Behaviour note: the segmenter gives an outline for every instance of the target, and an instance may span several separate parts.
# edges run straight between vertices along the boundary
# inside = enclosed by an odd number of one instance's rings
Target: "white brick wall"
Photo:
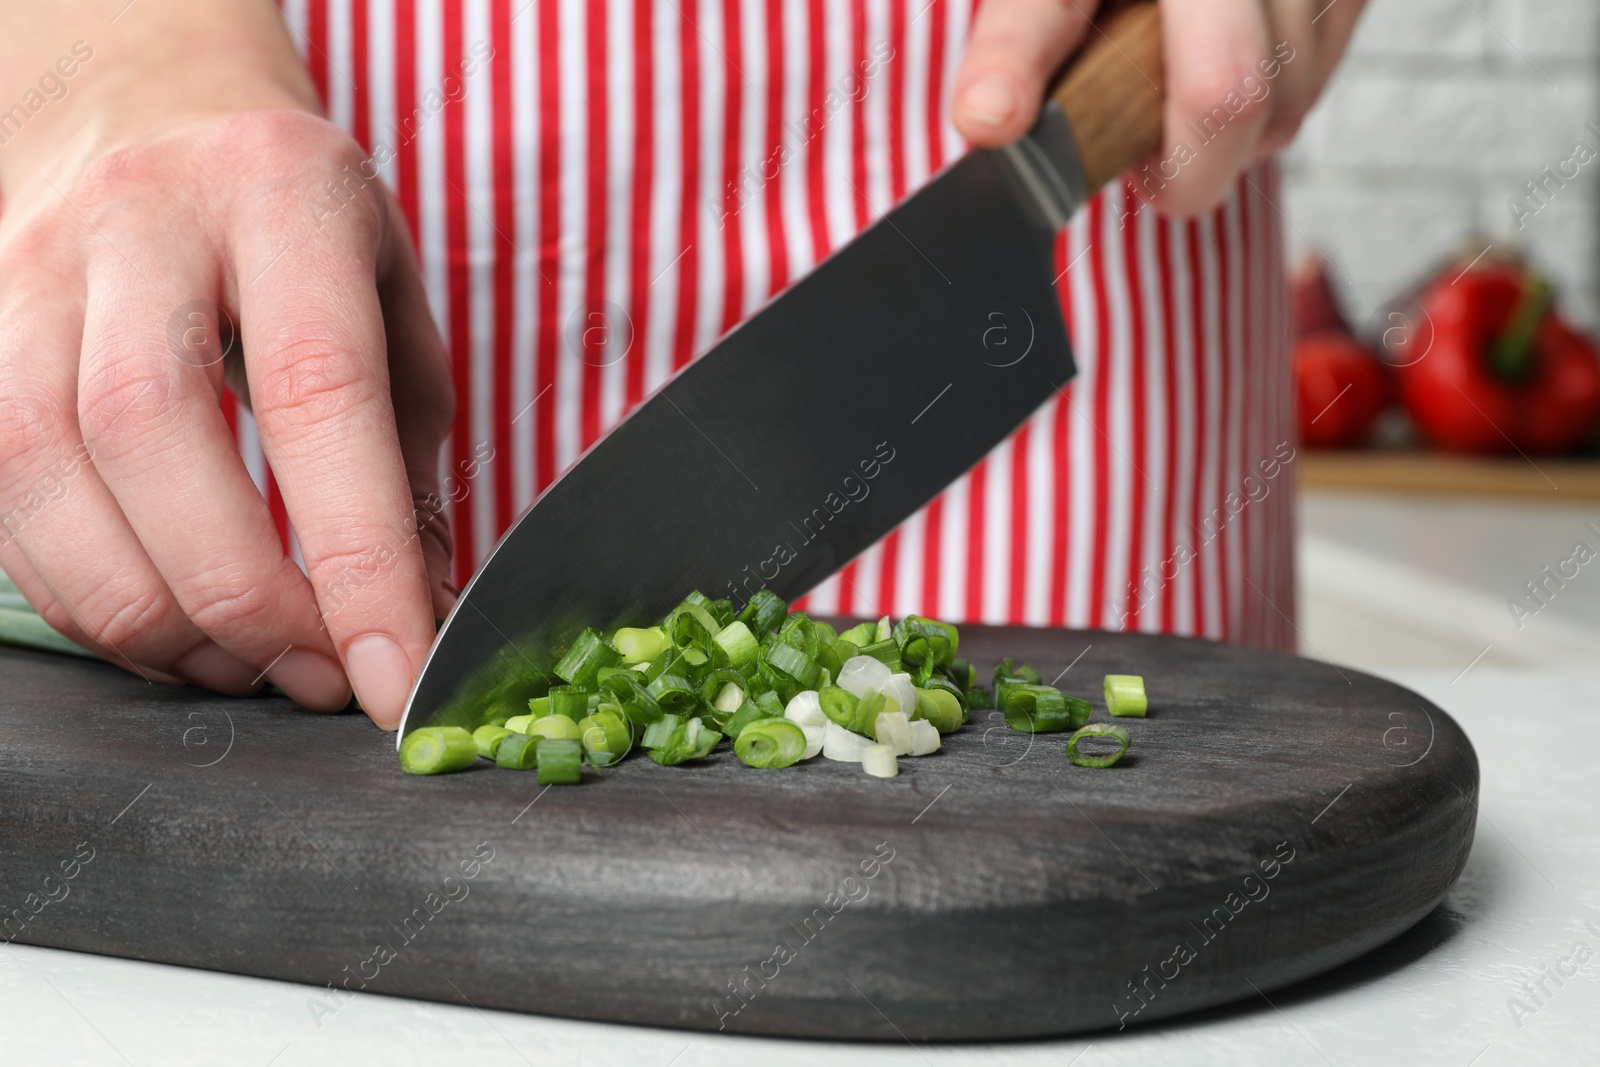
[[[1359,328],[1380,304],[1416,284],[1433,265],[1464,247],[1520,248],[1556,279],[1570,312],[1589,327],[1600,329],[1600,161],[1590,162],[1520,229],[1507,201],[1524,192],[1522,185],[1569,156],[1578,140],[1600,152],[1600,135],[1585,124],[1600,121],[1600,0],[1371,0],[1343,65],[1285,157],[1285,193],[1291,245],[1298,251],[1314,245],[1333,260],[1347,280],[1348,309]]]

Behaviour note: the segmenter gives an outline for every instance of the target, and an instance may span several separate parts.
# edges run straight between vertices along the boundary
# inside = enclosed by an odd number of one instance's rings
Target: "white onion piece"
[[[829,721],[820,704],[820,695],[816,690],[799,692],[787,705],[784,712],[784,717],[803,727],[807,725],[825,726]]]
[[[868,744],[862,748],[860,758],[863,769],[868,775],[883,778],[895,777],[898,773],[898,765],[895,753],[890,746],[883,744]]]
[[[826,739],[826,725],[801,725],[800,727],[806,739],[806,746],[800,758],[802,761],[811,759],[821,753]]]
[[[826,728],[830,722],[821,708],[818,691],[802,691],[793,697],[785,709],[784,717],[800,727],[806,738],[806,747],[800,759],[807,760],[816,756],[822,751],[826,737]]]
[[[859,699],[869,692],[878,690],[891,678],[891,673],[886,665],[870,656],[855,656],[846,661],[842,666],[835,684],[849,692]]]
[[[846,762],[860,762],[862,749],[871,744],[869,740],[830,721],[825,728],[824,742],[822,752],[824,758]]]
[[[910,737],[910,755],[917,756],[931,754],[941,747],[941,737],[931,722],[924,720],[917,720],[909,723]]]
[[[912,748],[910,725],[905,714],[898,712],[885,712],[877,715],[874,726],[874,736],[879,743],[889,745],[897,756],[909,754]]]
[[[908,673],[890,674],[887,680],[878,690],[895,705],[889,710],[897,711],[909,717],[914,713],[917,705],[916,691]]]

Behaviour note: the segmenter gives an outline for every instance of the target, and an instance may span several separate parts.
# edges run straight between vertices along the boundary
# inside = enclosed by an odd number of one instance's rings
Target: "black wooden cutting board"
[[[1018,736],[982,712],[936,756],[902,760],[900,777],[883,781],[821,758],[784,772],[750,770],[725,751],[701,765],[665,769],[638,757],[581,786],[540,790],[533,775],[490,769],[428,779],[399,773],[390,736],[353,714],[319,718],[277,698],[232,701],[144,684],[110,667],[37,653],[0,650],[0,901],[6,937],[37,944],[305,982],[308,1013],[332,1026],[350,989],[566,1016],[752,1033],[915,1040],[1040,1035],[1133,1024],[1266,991],[1340,964],[1400,933],[1432,909],[1461,870],[1472,841],[1478,785],[1477,759],[1459,727],[1438,708],[1399,686],[1309,660],[1196,640],[1136,635],[964,627],[962,651],[984,666],[1014,654],[1094,700],[1105,672],[1143,673],[1151,698],[1149,718],[1125,721],[1134,743],[1117,768],[1084,770],[1065,760],[1062,735]]]

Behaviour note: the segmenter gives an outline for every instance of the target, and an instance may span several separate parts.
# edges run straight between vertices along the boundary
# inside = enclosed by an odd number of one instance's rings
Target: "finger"
[[[237,277],[251,280],[241,288],[245,356],[254,413],[295,528],[324,620],[364,710],[382,727],[397,727],[412,681],[431,644],[434,624],[426,571],[415,530],[410,491],[390,397],[384,326],[374,278],[386,223],[380,205],[354,201],[322,230],[303,237],[294,221],[302,205],[243,205],[236,256]]]
[[[221,344],[186,344],[196,332],[216,338],[218,306],[199,297],[218,292],[219,275],[208,253],[174,251],[154,266],[141,270],[114,256],[91,262],[79,391],[79,416],[100,473],[154,565],[189,620],[229,655],[233,688],[247,688],[265,676],[297,702],[313,710],[335,711],[348,704],[349,690],[318,614],[309,583],[283,549],[267,506],[242,463],[218,403],[221,386]]]
[[[975,144],[987,147],[1009,143],[1025,133],[1037,115],[1049,81],[1082,38],[1099,0],[989,0],[979,7],[967,52],[954,80],[952,95],[952,120],[960,133]]]
[[[189,622],[136,537],[92,462],[92,447],[82,438],[76,413],[77,359],[84,309],[80,298],[39,291],[34,284],[14,278],[0,278],[0,290],[12,297],[0,309],[0,323],[28,323],[26,334],[12,326],[0,340],[0,505],[6,536],[2,559],[30,603],[51,626],[113,662],[153,680],[172,680],[177,674],[225,692],[250,692],[249,678]]]
[[[1311,22],[1316,34],[1316,73],[1313,96],[1320,94],[1347,47],[1366,4],[1366,0],[1320,0],[1317,13],[1312,16]]]
[[[1314,5],[1324,4],[1327,0],[1268,0],[1267,8],[1270,30],[1270,52],[1260,72],[1269,89],[1270,118],[1255,149],[1254,158],[1259,160],[1280,150],[1292,140],[1313,104],[1321,85],[1320,50],[1313,20],[1316,16]]]
[[[1270,52],[1261,0],[1166,0],[1161,4],[1167,93],[1164,111],[1164,144],[1159,157],[1144,174],[1156,173],[1158,177],[1144,184],[1160,211],[1187,216],[1211,209],[1221,200],[1249,159],[1270,115],[1261,64]]]
[[[426,568],[433,613],[439,618],[447,614],[460,593],[451,581],[452,543],[448,518],[441,501],[439,455],[454,414],[454,398],[447,353],[433,321],[401,213],[390,197],[386,197],[389,220],[379,286],[385,332],[389,342],[390,390],[396,418],[396,427],[410,487],[415,525]]]

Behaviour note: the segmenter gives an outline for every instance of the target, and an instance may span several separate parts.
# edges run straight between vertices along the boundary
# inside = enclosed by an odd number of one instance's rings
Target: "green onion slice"
[[[1012,730],[1031,733],[1064,731],[1071,726],[1073,715],[1067,704],[1067,700],[1059,690],[1049,686],[1012,682],[1005,689],[999,706]]]
[[[496,752],[496,763],[501,768],[515,770],[528,770],[537,765],[537,745],[544,738],[522,733],[514,733],[501,741]]]
[[[1108,710],[1112,716],[1124,716],[1145,717],[1147,710],[1147,699],[1142,676],[1113,674],[1104,676],[1104,694]]]
[[[741,761],[753,767],[764,768],[782,768],[790,766],[800,759],[806,748],[805,733],[794,723],[784,718],[762,718],[748,724],[734,742],[735,753]]]
[[[713,639],[716,645],[725,653],[728,663],[735,667],[741,667],[753,662],[761,649],[757,639],[744,623],[736,620],[718,632]]]
[[[583,750],[579,741],[575,739],[540,739],[537,744],[538,783],[542,785],[560,784],[565,785],[577,784],[580,780]]]
[[[551,714],[565,717],[575,722],[587,714],[587,704],[590,690],[583,686],[571,685],[553,687],[548,695],[548,706]]]
[[[447,773],[464,769],[474,763],[479,756],[478,746],[472,734],[460,727],[449,726],[445,727],[421,727],[409,734],[400,745],[399,757],[402,768],[407,773],[419,775]]]
[[[736,620],[744,623],[754,634],[762,635],[773,632],[787,613],[787,604],[768,589],[761,589],[752,595],[738,615]]]
[[[646,691],[659,705],[664,711],[679,714],[691,713],[698,707],[698,698],[692,682],[684,676],[672,672],[660,676],[646,687]]]
[[[626,720],[612,711],[600,710],[577,723],[581,732],[580,740],[591,763],[596,766],[607,766],[620,760],[630,747],[630,733]]]
[[[572,685],[587,687],[593,684],[600,669],[619,665],[621,657],[594,628],[586,628],[553,668],[555,674]]]
[[[493,760],[500,743],[515,731],[492,724],[487,724],[477,728],[472,734],[479,756]]]
[[[681,716],[669,713],[664,715],[658,720],[646,727],[640,740],[641,746],[647,749],[652,749],[663,746],[669,741],[673,734],[682,724],[683,720]]]
[[[621,663],[630,666],[651,661],[672,645],[662,626],[644,628],[619,628],[613,636],[612,644],[621,657]]]
[[[1066,744],[1066,753],[1071,762],[1081,767],[1102,768],[1113,766],[1122,756],[1130,744],[1130,736],[1127,730],[1119,725],[1111,723],[1094,723],[1082,727],[1070,736]],[[1090,744],[1087,751],[1080,747],[1086,740]],[[1105,748],[1107,741],[1116,747],[1110,749]]]
[[[952,733],[962,725],[963,717],[960,700],[949,692],[941,688],[917,689],[916,718],[927,721],[941,734]]]

